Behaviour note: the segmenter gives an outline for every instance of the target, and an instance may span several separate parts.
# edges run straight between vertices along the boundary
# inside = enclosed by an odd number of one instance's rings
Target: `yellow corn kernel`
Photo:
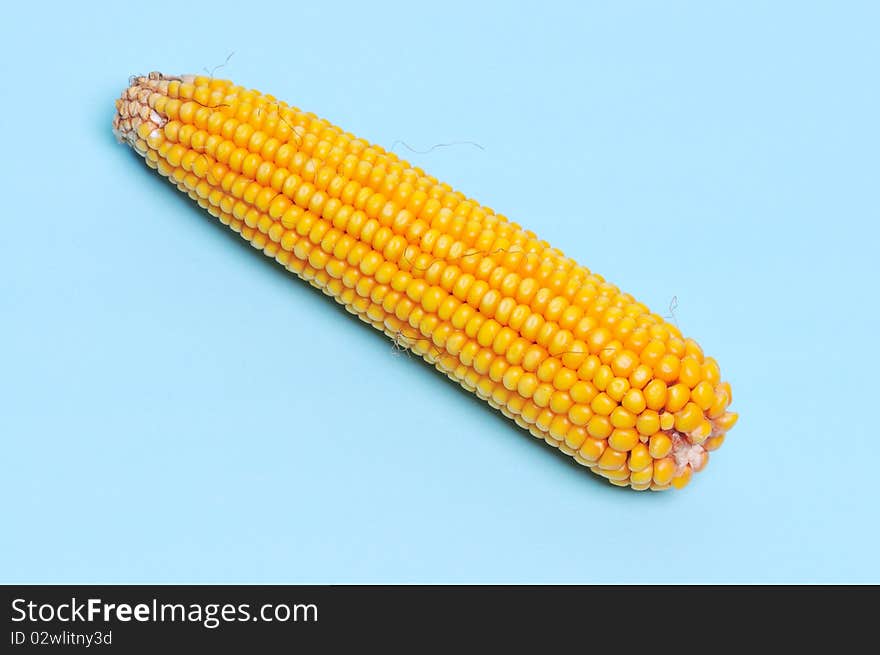
[[[681,364],[678,378],[680,382],[686,385],[689,389],[693,389],[701,380],[701,364],[695,359],[688,356],[681,360]]]
[[[568,446],[572,451],[576,451],[581,448],[588,435],[584,427],[580,426],[571,425],[565,435],[564,441],[566,446]]]
[[[691,400],[699,406],[701,410],[708,411],[712,406],[715,400],[715,396],[713,387],[711,383],[705,380],[703,380],[694,387],[690,393]]]
[[[636,485],[649,484],[653,478],[653,466],[649,460],[647,466],[637,471],[632,471],[630,478],[633,484]]]
[[[614,449],[623,452],[628,452],[639,443],[639,435],[635,430],[627,428],[616,428],[608,438],[608,445]]]
[[[591,409],[587,406],[578,404],[574,404],[568,411],[568,418],[574,425],[581,426],[586,426],[593,416]]]
[[[631,474],[625,464],[622,467],[614,470],[604,469],[600,466],[599,469],[599,473],[610,481],[615,482],[620,482],[627,481],[630,477]],[[624,484],[619,486],[625,486]]]
[[[665,409],[669,412],[674,413],[683,409],[690,399],[690,390],[683,383],[678,383],[668,388]]]
[[[715,360],[658,315],[507,218],[475,202],[388,151],[355,138],[323,120],[267,96],[208,76],[169,76],[153,73],[132,79],[118,104],[112,127],[118,139],[131,145],[147,164],[252,245],[392,339],[395,348],[416,354],[536,436],[617,485],[656,490],[682,486],[705,464],[707,456],[677,471],[670,433],[673,428],[708,451],[717,449],[738,418],[728,410],[733,395]]]
[[[738,414],[729,412],[727,412],[720,417],[714,420],[714,424],[720,432],[728,432],[736,423],[738,419]]]
[[[651,368],[645,364],[640,364],[629,376],[630,388],[642,390],[653,378],[653,372]]]
[[[697,428],[704,420],[702,411],[695,403],[688,402],[685,407],[675,414],[675,429],[680,432],[687,433]]]
[[[644,396],[639,389],[631,389],[625,393],[621,401],[621,406],[633,414],[638,415],[642,413],[646,408],[646,404]]]
[[[633,428],[636,424],[636,416],[623,407],[617,406],[612,411],[609,418],[612,424],[615,428]]]
[[[716,450],[723,444],[725,438],[724,434],[708,438],[702,445],[705,449],[710,452]]]
[[[643,391],[647,407],[653,410],[659,410],[663,409],[666,403],[667,393],[667,387],[664,381],[658,379],[654,379],[646,385]]]
[[[590,382],[579,381],[572,386],[570,390],[570,394],[572,398],[576,403],[585,404],[590,404],[597,395],[598,391]]]
[[[657,378],[667,383],[674,383],[678,378],[681,366],[681,361],[675,355],[667,354],[661,357],[654,370],[654,372]]]
[[[607,448],[597,462],[599,468],[608,471],[613,471],[618,470],[626,464],[627,457],[627,453],[610,448]]]
[[[628,466],[631,471],[640,471],[651,464],[653,460],[648,448],[644,443],[636,443],[630,452],[628,462]]]
[[[591,401],[590,408],[596,414],[600,416],[609,416],[618,405],[605,393],[600,393]]]
[[[688,466],[683,469],[680,473],[673,477],[671,483],[675,488],[680,489],[686,486],[689,482],[691,478],[692,474],[692,469]]]
[[[667,457],[655,460],[653,466],[653,481],[659,485],[666,485],[670,484],[675,476],[675,461],[670,457]]]
[[[593,415],[587,423],[587,432],[593,437],[599,439],[605,439],[611,434],[614,429],[610,421],[607,417],[598,415]]]
[[[649,444],[649,453],[653,459],[663,459],[672,451],[672,440],[666,433],[659,432],[650,437]]]
[[[617,403],[621,402],[629,388],[629,382],[624,378],[616,377],[610,381],[606,388],[605,393]]]
[[[606,449],[607,445],[606,441],[590,437],[586,437],[579,450],[580,455],[586,460],[590,462],[597,462],[602,456]]]
[[[711,435],[712,429],[712,423],[707,419],[703,419],[699,425],[692,431],[688,435],[692,443],[697,444],[702,444]]]

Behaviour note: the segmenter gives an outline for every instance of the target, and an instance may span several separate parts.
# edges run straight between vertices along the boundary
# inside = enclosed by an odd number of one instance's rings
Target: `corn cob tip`
[[[144,148],[138,149],[138,129],[143,125],[149,125],[150,131],[163,127],[168,119],[150,106],[149,101],[150,94],[157,91],[166,92],[171,81],[192,83],[195,79],[196,75],[168,75],[155,71],[145,76],[131,76],[127,87],[115,103],[116,111],[112,123],[113,133],[120,143],[127,143],[143,154]]]

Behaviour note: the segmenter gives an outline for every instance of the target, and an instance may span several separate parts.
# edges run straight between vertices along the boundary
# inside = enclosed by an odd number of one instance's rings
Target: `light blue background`
[[[872,2],[622,2],[519,5],[307,2],[107,3],[95,12],[15,2],[5,9],[0,37],[3,202],[0,244],[0,580],[8,582],[653,582],[880,581],[878,550],[878,205],[880,12]],[[359,135],[387,145],[401,138],[417,149],[458,139],[480,142],[411,156],[414,162],[516,220],[661,311],[677,296],[677,321],[722,363],[742,420],[709,466],[684,493],[638,494],[613,488],[523,433],[414,359],[392,356],[390,344],[213,223],[111,136],[112,105],[132,72],[197,72],[221,63],[235,53],[221,74],[321,114]]]

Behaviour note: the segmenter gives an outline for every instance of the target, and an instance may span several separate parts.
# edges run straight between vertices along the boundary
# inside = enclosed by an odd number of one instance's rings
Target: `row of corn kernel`
[[[684,418],[682,418],[679,428],[685,431],[692,430],[698,430],[701,439],[708,436],[708,425],[705,420],[699,421],[694,409],[692,405]],[[670,369],[679,362],[671,356],[667,356],[667,360],[671,363],[669,367]],[[605,348],[606,351],[613,350],[620,347],[619,343],[616,347],[611,347]],[[686,359],[684,363],[696,363],[696,359],[691,359],[690,361]],[[543,318],[539,315],[535,317],[537,321],[543,321]],[[687,392],[686,388],[679,385],[679,389]],[[696,425],[690,425],[694,420],[698,421]],[[186,153],[195,156],[192,152]],[[677,395],[681,398],[681,392]],[[476,302],[473,304],[477,305],[480,303]],[[626,357],[626,352],[622,354]],[[657,343],[655,340],[654,344],[648,344],[653,345]]]
[[[619,482],[623,477],[623,471],[619,470],[624,467],[622,466],[616,471],[609,470],[608,475],[610,477],[617,477]],[[198,192],[194,193],[197,198],[201,198],[203,194],[204,195],[208,195],[205,190],[203,190],[201,196]],[[606,457],[607,462],[602,463],[606,465],[614,459]],[[178,174],[178,177],[185,174],[185,172],[181,170]],[[195,182],[192,186],[196,187],[198,183],[197,181],[193,181]],[[246,225],[244,231],[247,232],[247,227]],[[258,236],[258,233],[252,236]]]
[[[194,156],[192,157],[197,156],[190,152],[191,153],[186,153],[191,155]],[[687,429],[680,426],[679,425],[680,429]],[[691,407],[691,414],[693,414],[693,410]],[[682,420],[687,420],[687,418],[686,418]],[[686,392],[686,389],[685,390]],[[686,397],[685,398],[686,400]]]
[[[225,133],[231,137],[237,134],[239,143],[248,145],[254,153],[260,151],[265,141],[278,136],[284,139],[295,137],[289,145],[299,142],[299,152],[325,154],[336,148],[338,162],[338,146],[325,141],[315,141],[320,138],[337,138],[350,149],[349,153],[362,157],[357,165],[363,169],[358,177],[364,181],[370,181],[374,187],[393,194],[393,189],[382,176],[372,175],[362,167],[370,168],[375,161],[381,166],[387,164],[396,172],[405,171],[411,174],[407,179],[412,180],[412,174],[416,174],[420,185],[429,188],[434,199],[442,197],[445,206],[456,206],[461,214],[461,207],[467,207],[467,212],[474,211],[476,216],[485,215],[489,220],[507,222],[503,217],[493,216],[491,210],[486,210],[444,184],[399,160],[394,155],[343,132],[326,121],[297,111],[290,112],[280,121],[268,110],[262,110],[264,105],[274,105],[273,110],[279,115],[286,112],[280,103],[259,98],[258,94],[249,92],[245,101],[236,93],[229,93],[222,99],[226,102],[236,102],[235,107],[227,111],[222,105],[213,117],[215,131],[225,126]],[[183,88],[186,92],[171,100],[179,101],[170,103],[158,95],[155,106],[177,116],[187,97],[194,98],[182,117],[208,126],[207,111],[213,106],[197,97],[199,92],[184,83]],[[280,131],[279,135],[268,136],[254,131],[255,126]],[[264,104],[253,108],[247,105],[248,101]],[[296,125],[296,134],[291,134],[291,124]],[[270,127],[261,124],[265,121],[274,121]],[[567,260],[567,266],[575,265],[574,260]],[[171,86],[169,95],[173,95],[175,88]],[[307,130],[320,130],[320,135]]]

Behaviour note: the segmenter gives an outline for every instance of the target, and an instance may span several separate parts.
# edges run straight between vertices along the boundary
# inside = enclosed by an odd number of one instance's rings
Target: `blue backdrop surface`
[[[0,244],[0,582],[880,582],[877,435],[880,128],[878,5],[870,2],[458,3],[153,2],[95,4],[96,11],[13,2],[5,11],[0,37],[3,204]],[[613,488],[525,434],[413,358],[394,355],[389,343],[212,222],[112,138],[113,103],[132,72],[200,72],[225,62],[215,74],[272,93],[380,144],[429,150],[433,144],[460,142],[421,154],[394,147],[413,162],[517,221],[662,312],[677,298],[676,321],[720,361],[742,420],[707,469],[682,493],[638,494]]]

